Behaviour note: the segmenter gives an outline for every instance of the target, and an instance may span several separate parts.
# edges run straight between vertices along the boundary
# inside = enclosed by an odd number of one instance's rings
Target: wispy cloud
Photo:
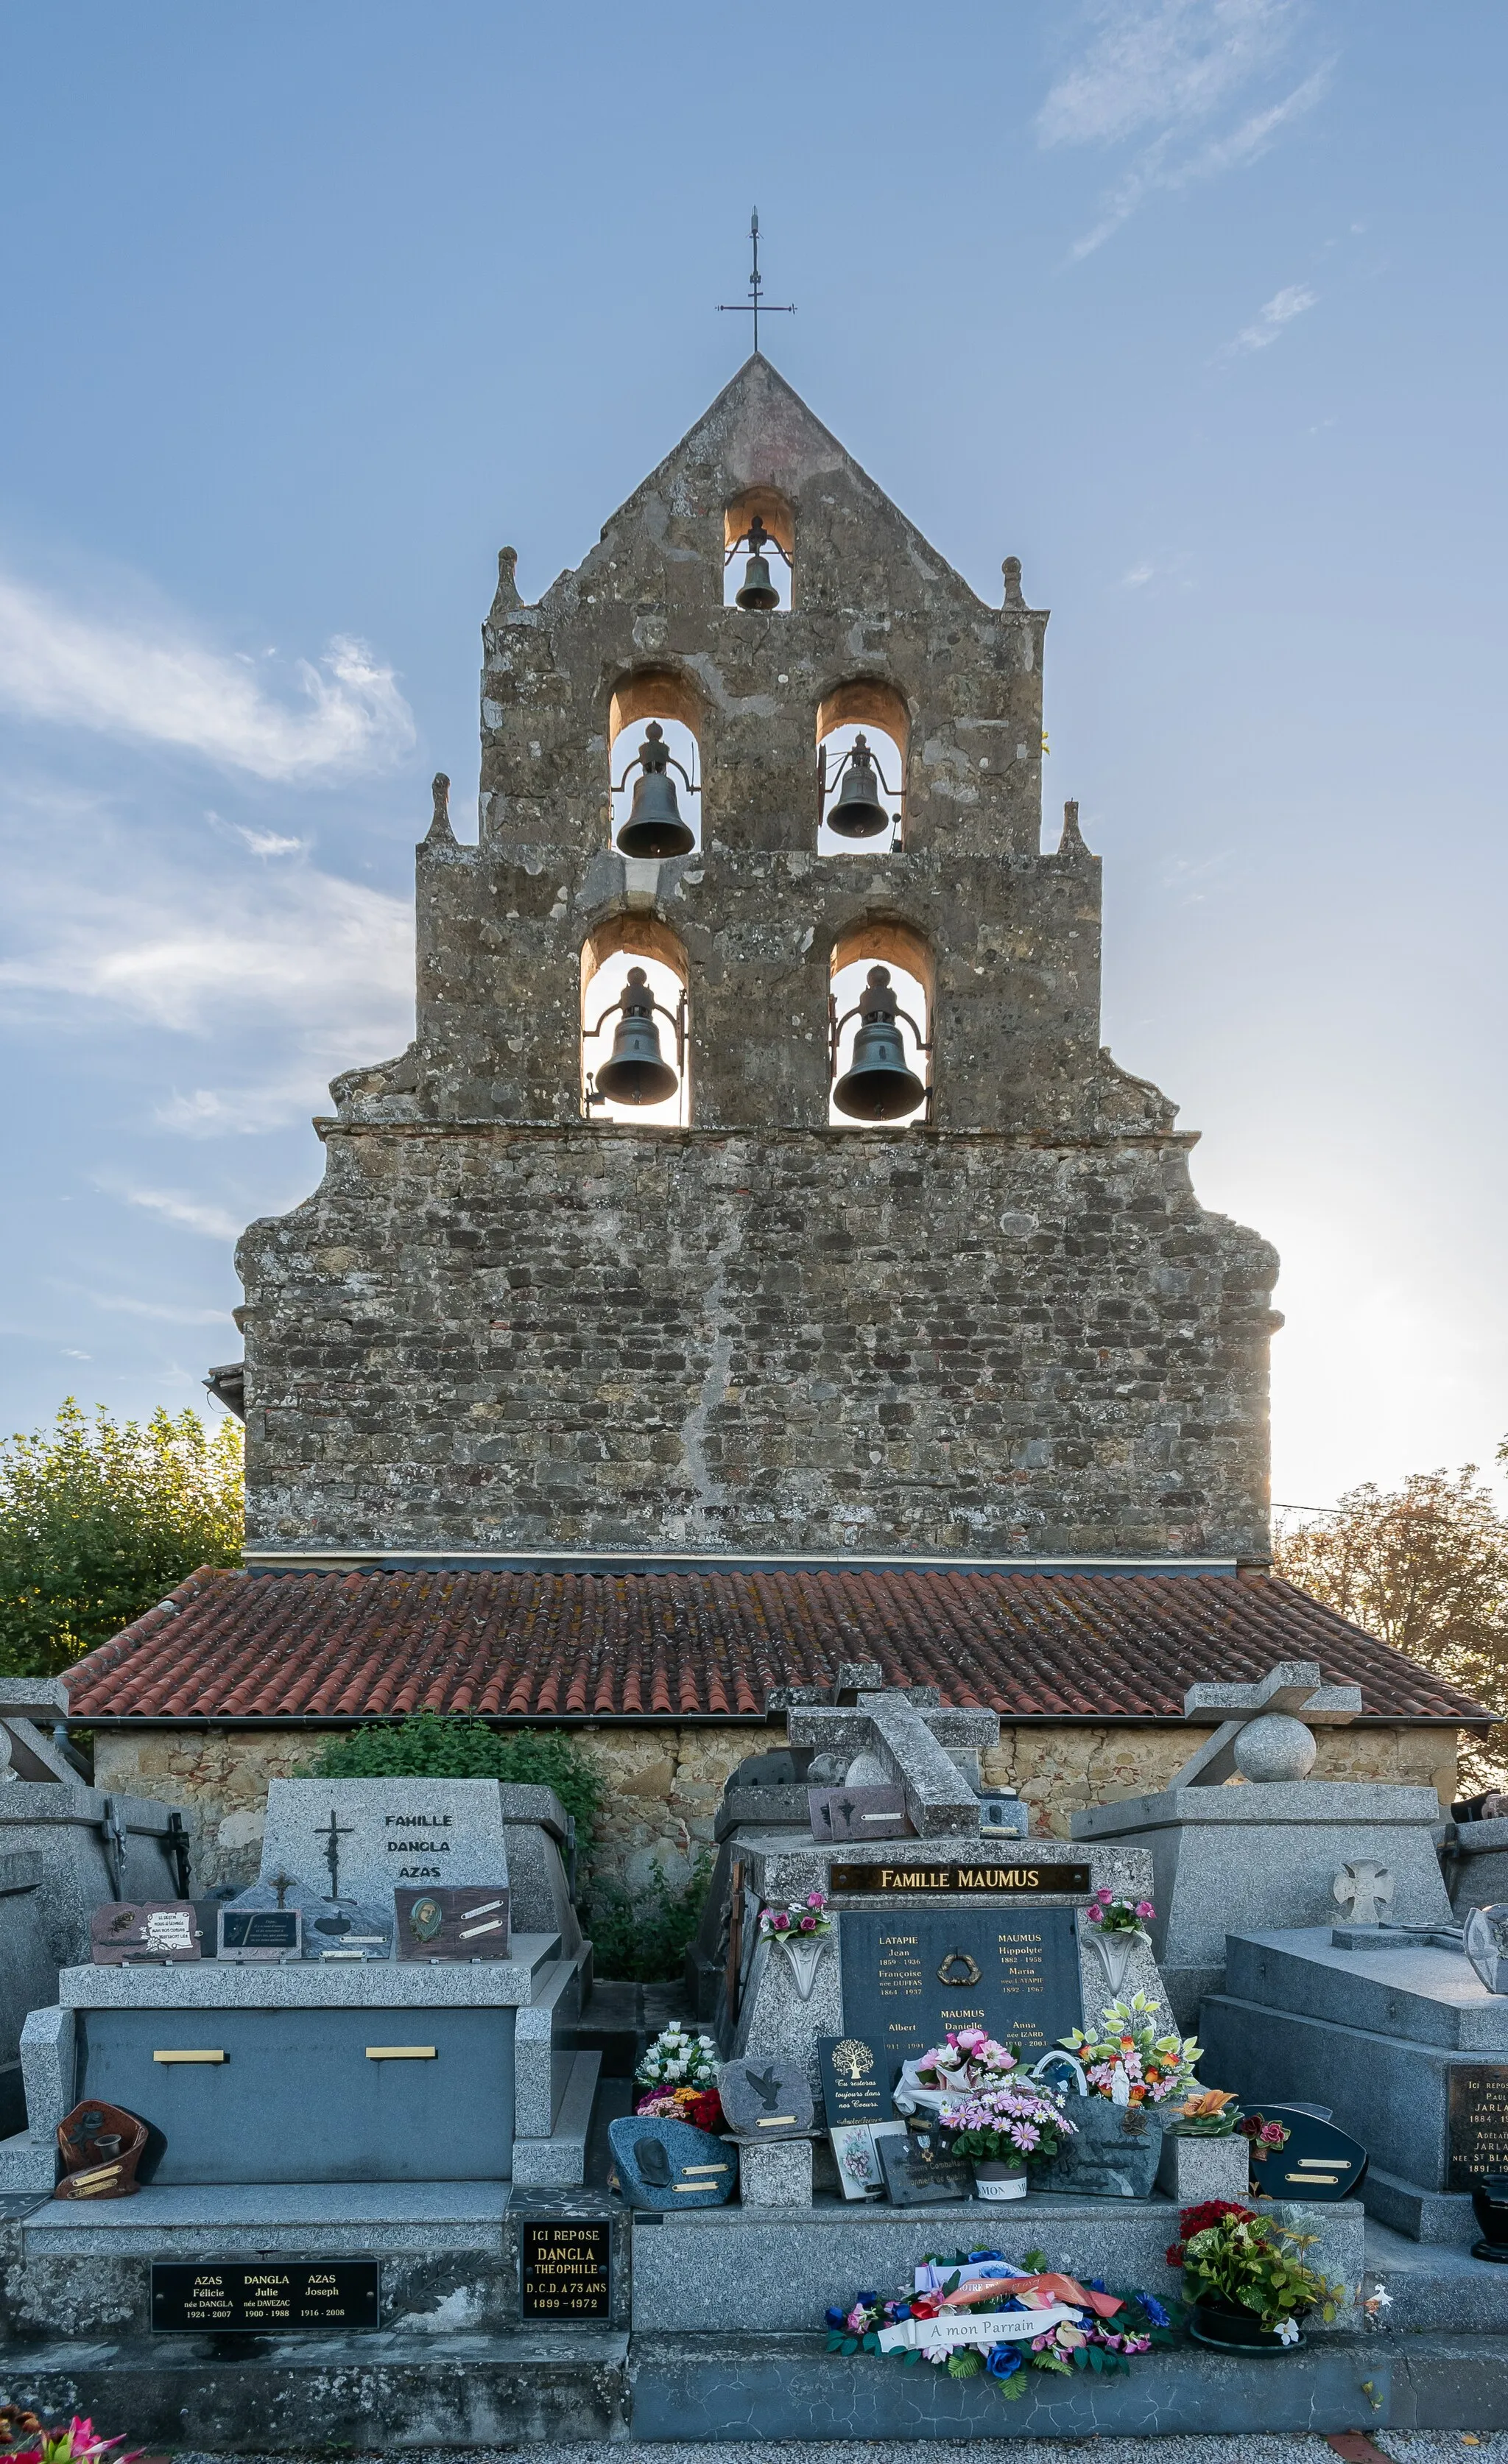
[[[170,1224],[222,1241],[237,1239],[244,1226],[226,1209],[173,1190],[125,1187],[112,1192],[129,1203],[155,1215]]]
[[[190,751],[230,770],[275,781],[345,775],[384,765],[409,752],[415,739],[412,716],[392,671],[354,637],[336,636],[317,664],[298,657],[287,675],[272,652],[254,661],[213,647],[183,621],[123,608],[78,610],[16,577],[0,574],[0,703],[27,718]]]
[[[1225,356],[1241,355],[1262,350],[1275,341],[1289,323],[1317,304],[1318,295],[1303,284],[1292,284],[1281,289],[1262,307],[1255,320],[1241,330],[1226,347]]]
[[[1082,259],[1104,243],[1154,190],[1174,191],[1250,163],[1267,150],[1282,129],[1318,102],[1329,79],[1329,63],[1320,66],[1286,92],[1253,107],[1252,88],[1260,80],[1277,77],[1300,21],[1300,0],[1092,0],[1086,15],[1094,31],[1084,54],[1052,87],[1038,117],[1040,143],[1116,145],[1142,139],[1141,150],[1104,199],[1097,221],[1071,248],[1072,258]]]
[[[186,1325],[225,1324],[230,1316],[229,1309],[193,1307],[148,1301],[132,1296],[94,1290],[82,1290],[77,1287],[54,1281],[54,1288],[85,1301],[92,1307],[107,1313],[127,1315],[154,1322]],[[88,1359],[86,1353],[70,1355]]]
[[[55,1034],[97,1036],[117,1026],[160,1030],[201,1050],[181,1076],[168,1046],[155,1091],[143,1082],[143,1104],[162,1125],[203,1136],[270,1129],[323,1106],[323,1084],[335,1071],[399,1051],[412,1032],[413,926],[411,903],[295,858],[273,868],[189,860],[152,843],[103,802],[77,795],[26,797],[14,787],[0,803],[0,830],[9,819],[0,1018],[45,1025]],[[169,1216],[176,1195],[157,1186],[133,1200],[193,1228],[187,1215]]]
[[[226,821],[212,809],[208,809],[205,817],[219,835],[242,847],[257,858],[266,859],[304,852],[307,843],[298,837],[283,835],[270,830],[260,830]]]

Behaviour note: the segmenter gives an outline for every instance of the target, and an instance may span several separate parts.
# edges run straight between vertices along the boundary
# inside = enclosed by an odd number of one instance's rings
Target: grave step
[[[1508,2428],[1508,2337],[1440,2334],[1319,2339],[1291,2355],[1239,2359],[1187,2344],[1133,2362],[1129,2376],[1063,2378],[1034,2372],[1023,2397],[1010,2403],[987,2376],[952,2381],[943,2369],[861,2356],[830,2355],[821,2337],[634,2336],[629,2354],[632,2436],[641,2441],[795,2441],[1003,2437],[1069,2440],[1105,2435],[1157,2439],[1178,2434],[1457,2428],[1468,2421],[1479,2431]]]
[[[128,2423],[133,2444],[225,2453],[306,2453],[310,2446],[431,2452],[554,2440],[620,2440],[627,2435],[627,2336],[611,2330],[554,2326],[535,2332],[438,2336],[394,2332],[328,2339],[159,2337],[119,2342],[60,2341],[0,2351],[0,2401],[31,2408],[46,2417],[91,2415],[98,2421]]]

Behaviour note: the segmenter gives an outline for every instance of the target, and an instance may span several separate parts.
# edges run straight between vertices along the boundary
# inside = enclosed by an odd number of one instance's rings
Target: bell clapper
[[[903,1020],[911,1030],[919,1056],[932,1048],[910,1015],[899,1007],[887,967],[872,966],[860,1002],[840,1017],[830,996],[830,1074],[836,1073],[841,1031],[851,1018],[860,1018],[850,1067],[832,1087],[832,1100],[840,1111],[853,1118],[876,1122],[898,1119],[911,1112],[930,1092],[927,1086],[909,1067],[896,1021]]]
[[[679,770],[690,794],[700,792],[682,763],[671,755],[659,721],[650,720],[638,755],[626,767],[615,792],[621,794],[636,766],[641,774],[636,782],[629,818],[618,834],[617,851],[634,858],[663,859],[688,854],[695,847],[695,835],[680,814],[674,785],[668,775],[669,767]]]
[[[686,999],[684,991],[674,1013],[654,1000],[644,966],[630,967],[623,994],[601,1014],[596,1025],[583,1034],[587,1041],[600,1037],[609,1016],[619,1015],[610,1058],[590,1074],[584,1101],[589,1115],[592,1105],[609,1102],[642,1105],[662,1103],[678,1090],[685,1066]],[[656,1012],[671,1023],[676,1040],[676,1067],[672,1067],[663,1059],[659,1031],[653,1021]]]

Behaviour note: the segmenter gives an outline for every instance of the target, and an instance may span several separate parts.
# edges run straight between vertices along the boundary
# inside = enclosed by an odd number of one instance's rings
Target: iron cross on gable
[[[354,1836],[354,1826],[339,1826],[336,1813],[332,1808],[328,1829],[320,1826],[315,1835],[324,1839],[324,1853],[331,1879],[331,1890],[324,1896],[333,1903],[340,1898],[339,1885],[339,1841],[343,1837]]]

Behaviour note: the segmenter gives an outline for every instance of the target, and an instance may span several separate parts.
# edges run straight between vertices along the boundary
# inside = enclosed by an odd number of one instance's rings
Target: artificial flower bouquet
[[[1191,2095],[1173,2113],[1166,2127],[1175,2135],[1182,2137],[1221,2138],[1232,2136],[1239,2129],[1243,2136],[1249,2136],[1234,2092],[1201,2089]]]
[[[640,2098],[639,2109],[644,2110],[648,2096],[693,2097],[715,2087],[721,2065],[715,2041],[705,2034],[694,2035],[675,2022],[663,2030],[638,2064],[634,2075],[637,2085],[648,2094]]]
[[[1203,2051],[1192,2037],[1157,2034],[1158,2002],[1141,1991],[1111,2003],[1103,2015],[1100,2034],[1092,2037],[1080,2028],[1059,2040],[1082,2064],[1089,2091],[1120,2104],[1161,2106],[1180,2093],[1187,2095],[1198,2086],[1193,2073]]]
[[[808,1938],[830,1936],[832,1929],[831,1920],[826,1913],[827,1896],[820,1890],[814,1890],[782,1905],[761,1905],[758,1919],[759,1939]]]
[[[35,2414],[9,2406],[0,2409],[0,2424],[8,2434],[13,2422],[18,2429],[24,2424],[35,2443],[14,2450],[8,2443],[4,2449],[6,2464],[98,2464],[107,2456],[112,2464],[132,2464],[143,2452],[138,2448],[119,2456],[112,2453],[122,2445],[120,2437],[106,2440],[96,2433],[91,2418],[74,2416],[65,2428],[48,2431]]]
[[[1103,1887],[1096,1894],[1084,1912],[1088,1922],[1098,1926],[1106,1934],[1121,1932],[1142,1935],[1144,1921],[1156,1917],[1155,1905],[1148,1900],[1134,1902],[1115,1899],[1108,1887]]]
[[[983,2091],[996,2089],[1009,2082],[1025,2085],[1017,2049],[995,2040],[981,2027],[949,2031],[944,2042],[905,2063],[893,2093],[897,2110],[907,2115],[923,2109],[941,2121],[951,2107]]]
[[[1086,2284],[1045,2270],[1044,2253],[1028,2252],[1021,2269],[989,2250],[957,2255],[952,2262],[926,2259],[915,2269],[913,2286],[889,2299],[868,2291],[827,2310],[828,2351],[850,2356],[862,2352],[898,2358],[906,2367],[927,2362],[958,2379],[987,2373],[1009,2400],[1025,2393],[1027,2368],[1071,2377],[1076,2369],[1100,2373],[1128,2370],[1131,2357],[1171,2342],[1172,2318],[1168,2308],[1146,2292],[1112,2292],[1099,2279]]]
[[[1272,2217],[1229,2201],[1213,2201],[1180,2211],[1180,2239],[1167,2250],[1169,2264],[1182,2266],[1185,2295],[1196,2313],[1191,2325],[1217,2341],[1248,2341],[1271,2335],[1281,2347],[1299,2344],[1301,2321],[1314,2308],[1329,2322],[1344,2299],[1344,2286],[1330,2283],[1307,2263],[1304,2255],[1319,2236],[1286,2230]]]

